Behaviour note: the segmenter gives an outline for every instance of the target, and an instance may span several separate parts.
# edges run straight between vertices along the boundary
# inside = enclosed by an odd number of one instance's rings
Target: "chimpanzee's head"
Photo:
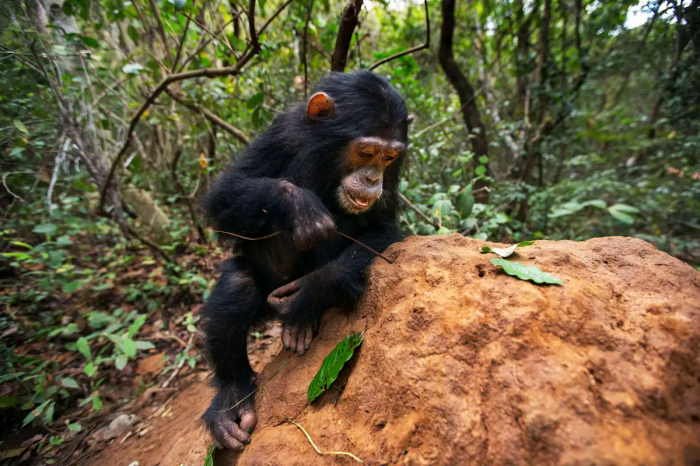
[[[297,124],[297,128],[302,134],[294,135],[300,141],[306,141],[301,151],[310,151],[308,160],[313,160],[317,176],[313,177],[323,181],[314,185],[316,192],[331,193],[339,207],[346,213],[359,214],[369,211],[384,196],[392,196],[398,184],[399,168],[407,150],[407,129],[413,118],[408,115],[405,102],[388,80],[369,71],[361,71],[353,73],[332,73],[323,78],[317,85],[312,96],[306,101],[305,114],[300,107],[294,117],[303,120],[301,127]]]

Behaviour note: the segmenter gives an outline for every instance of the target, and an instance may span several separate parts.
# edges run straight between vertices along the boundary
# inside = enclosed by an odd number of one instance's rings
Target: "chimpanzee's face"
[[[343,210],[350,214],[361,214],[372,208],[380,199],[384,192],[384,177],[385,169],[406,153],[406,143],[400,140],[375,136],[361,136],[351,141],[343,151],[339,163],[342,173],[339,184],[335,191],[338,203]],[[333,117],[335,110],[335,102],[330,96],[322,92],[318,92],[311,97],[307,104],[307,121],[312,122],[325,118]],[[408,125],[412,122],[413,117],[409,115],[407,121]]]
[[[351,142],[344,156],[346,174],[342,179],[340,185],[337,189],[337,196],[340,206],[349,214],[360,214],[370,209],[381,197],[383,193],[383,178],[386,167],[403,155],[407,149],[402,141],[388,140],[375,137],[360,137]]]

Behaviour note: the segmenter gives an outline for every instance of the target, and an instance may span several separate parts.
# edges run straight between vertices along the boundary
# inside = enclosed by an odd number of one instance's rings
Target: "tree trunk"
[[[482,156],[488,156],[488,141],[486,135],[486,129],[481,118],[476,102],[476,96],[472,86],[454,59],[453,48],[453,41],[455,22],[455,0],[442,0],[442,8],[443,22],[440,35],[439,58],[442,67],[450,83],[455,89],[459,97],[461,105],[461,111],[466,125],[469,131],[472,150],[475,154],[474,161],[475,166],[479,164],[478,159]],[[481,178],[475,182],[473,188],[475,192],[475,200],[480,203],[488,203],[489,199],[488,183]]]
[[[364,0],[348,0],[342,13],[337,37],[331,60],[331,71],[344,72],[347,63],[347,59],[354,30],[358,24],[359,20],[359,14]]]

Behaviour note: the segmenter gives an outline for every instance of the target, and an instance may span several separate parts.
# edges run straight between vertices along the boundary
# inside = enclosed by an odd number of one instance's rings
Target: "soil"
[[[629,238],[600,238],[583,242],[539,241],[508,258],[553,274],[564,282],[564,286],[540,286],[509,276],[489,261],[496,255],[479,253],[480,246],[504,247],[451,234],[439,237],[412,237],[386,250],[394,264],[376,261],[370,273],[368,292],[354,312],[330,311],[323,318],[320,333],[303,358],[282,350],[260,374],[261,388],[255,397],[260,419],[252,442],[243,453],[216,452],[215,465],[288,465],[355,464],[351,457],[335,455],[318,456],[299,427],[283,421],[292,419],[305,429],[321,451],[346,451],[373,465],[538,464],[690,465],[700,463],[700,273],[643,241]],[[117,440],[86,464],[202,465],[211,441],[195,422],[212,397],[205,381],[195,380],[172,401],[170,415],[158,417],[146,435]],[[349,333],[366,330],[365,339],[332,388],[308,406],[306,392],[325,356]]]

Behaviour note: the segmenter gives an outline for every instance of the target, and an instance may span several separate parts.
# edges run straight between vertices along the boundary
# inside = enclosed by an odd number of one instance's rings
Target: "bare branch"
[[[187,19],[182,35],[178,48],[177,53],[172,65],[171,69],[171,73],[174,73],[177,67],[187,35],[191,19],[187,15]]]
[[[250,141],[246,134],[237,128],[227,122],[213,112],[206,108],[193,102],[189,101],[181,95],[167,88],[166,92],[172,99],[192,110],[201,114],[210,121],[228,132],[241,142],[247,145]]]
[[[348,0],[342,13],[335,45],[331,60],[331,71],[344,72],[347,62],[348,53],[354,30],[359,22],[359,14],[364,0]]]
[[[114,159],[108,175],[101,189],[99,211],[104,211],[105,196],[107,189],[110,184],[115,172],[128,148],[133,136],[133,132],[145,112],[166,89],[171,84],[189,79],[204,77],[209,78],[238,75],[246,64],[258,54],[260,48],[258,38],[270,24],[293,0],[287,0],[270,18],[266,24],[261,28],[260,32],[254,35],[253,45],[249,46],[244,52],[240,60],[234,65],[221,68],[206,68],[184,72],[168,76],[161,81],[151,93],[133,117],[127,130],[125,140],[120,150]],[[249,12],[249,24],[254,28],[254,18],[255,0],[251,0]]]
[[[426,0],[424,2],[426,21],[426,40],[424,44],[409,49],[395,54],[385,58],[377,62],[370,67],[369,70],[373,70],[381,65],[389,62],[400,57],[420,51],[420,50],[429,49],[430,45],[430,22],[428,5],[428,1]]]
[[[307,47],[308,27],[311,17],[313,6],[314,0],[310,0],[305,23],[303,31],[303,44],[302,57],[304,72],[304,97],[307,98],[308,84],[308,78],[307,55]]]
[[[429,217],[424,213],[416,206],[405,197],[402,193],[398,193],[400,199],[405,203],[415,212],[421,217],[429,224],[437,230],[440,228],[440,225]]]

